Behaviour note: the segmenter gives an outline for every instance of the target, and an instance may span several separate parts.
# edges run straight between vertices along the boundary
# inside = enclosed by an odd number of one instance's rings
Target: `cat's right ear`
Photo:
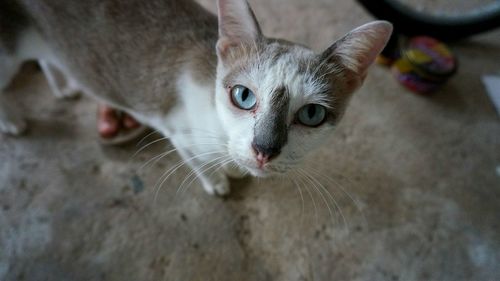
[[[257,41],[262,37],[262,33],[255,16],[248,3],[246,0],[219,0],[218,3],[219,39],[217,43],[217,52],[220,57],[226,57],[232,48],[247,44],[252,44]]]

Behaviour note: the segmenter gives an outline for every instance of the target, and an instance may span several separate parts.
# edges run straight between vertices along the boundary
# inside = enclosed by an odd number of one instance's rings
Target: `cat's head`
[[[346,35],[321,53],[316,53],[304,46],[281,40],[265,38],[251,9],[246,0],[218,0],[219,22],[219,39],[217,43],[217,53],[218,59],[216,89],[216,102],[217,112],[229,137],[229,154],[240,167],[254,175],[263,177],[275,174],[282,174],[294,168],[310,152],[329,139],[343,114],[348,101],[353,92],[360,87],[366,75],[367,70],[386,44],[392,32],[392,26],[389,22],[379,21],[361,26]]]

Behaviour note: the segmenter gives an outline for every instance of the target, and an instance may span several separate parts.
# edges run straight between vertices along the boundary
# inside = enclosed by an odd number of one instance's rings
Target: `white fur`
[[[165,119],[160,128],[165,135],[169,136],[171,140],[185,160],[190,159],[188,162],[200,178],[204,188],[208,193],[223,195],[229,193],[229,183],[224,173],[219,168],[223,167],[222,163],[226,162],[228,154],[226,145],[227,141],[227,136],[222,128],[219,117],[214,109],[215,107],[213,84],[207,85],[200,84],[193,79],[187,69],[180,77],[177,83],[178,96],[180,100],[179,103]],[[207,172],[203,173],[206,168]]]

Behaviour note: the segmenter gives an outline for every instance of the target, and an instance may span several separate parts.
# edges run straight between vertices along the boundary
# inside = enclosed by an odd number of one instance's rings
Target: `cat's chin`
[[[275,176],[283,175],[284,173],[277,171],[272,170],[268,168],[261,169],[259,168],[246,167],[246,168],[251,175],[255,177],[264,178],[269,178]]]
[[[247,169],[250,173],[252,176],[262,178],[268,178],[272,176],[273,176],[274,173],[267,171],[259,169],[257,169],[247,168]]]
[[[253,167],[247,164],[245,164],[240,161],[236,160],[240,167],[247,171],[248,173],[254,177],[265,178],[272,176],[273,173],[267,170],[268,169],[263,169],[255,167]]]

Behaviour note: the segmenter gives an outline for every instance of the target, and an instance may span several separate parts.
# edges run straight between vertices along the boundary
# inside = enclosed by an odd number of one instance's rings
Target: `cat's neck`
[[[200,84],[205,85],[211,85],[215,87],[216,72],[217,64],[217,59],[215,47],[217,41],[217,37],[213,35],[213,38],[199,38],[204,41],[201,45],[199,40],[194,47],[185,53],[185,57],[186,56],[183,68],[192,75],[193,80]]]
[[[216,45],[218,38],[218,20],[216,15],[207,10],[199,4],[193,1],[184,1],[182,5],[186,5],[187,13],[183,15],[184,19],[188,24],[179,24],[183,29],[178,31],[181,38],[177,38],[179,45],[177,49],[181,52],[179,59],[182,61],[182,68],[180,73],[187,69],[193,76],[194,80],[201,84],[215,84],[217,59],[216,52]]]

